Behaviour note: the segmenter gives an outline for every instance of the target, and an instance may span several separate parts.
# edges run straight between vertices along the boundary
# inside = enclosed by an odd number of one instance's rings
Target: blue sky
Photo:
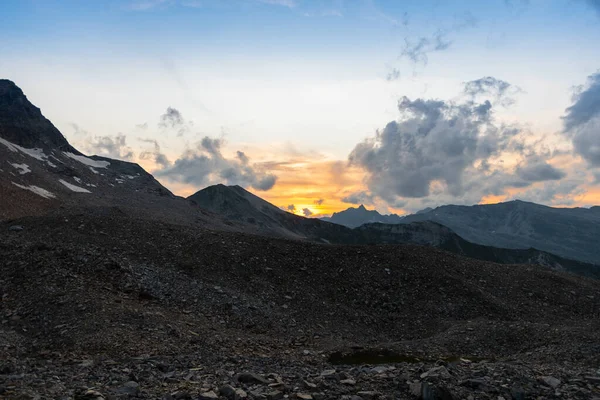
[[[310,186],[310,196],[318,195],[330,181],[315,179],[313,165],[342,163],[351,181],[331,203],[341,208],[349,194],[363,193],[365,201],[382,210],[405,210],[447,202],[468,203],[519,196],[550,204],[588,204],[596,193],[591,180],[596,167],[578,153],[563,130],[562,116],[573,101],[574,88],[583,85],[600,67],[600,2],[593,0],[390,1],[378,0],[94,0],[4,0],[0,5],[0,76],[14,80],[73,143],[86,151],[119,157],[133,152],[133,160],[152,170],[160,168],[146,155],[153,140],[173,165],[189,151],[207,151],[198,144],[203,137],[220,138],[222,158],[231,159],[239,149],[249,156],[254,169],[279,177],[276,184],[262,195],[276,202],[309,202],[309,195],[295,186]],[[400,118],[397,102],[402,97],[464,102],[463,84],[488,76],[510,83],[514,89],[511,107],[494,106],[495,125],[516,124],[528,132],[527,145],[536,146],[519,155],[507,154],[490,161],[504,165],[502,173],[524,167],[527,157],[554,154],[543,162],[589,171],[588,177],[567,173],[562,180],[538,181],[519,191],[506,187],[502,195],[480,192],[475,195],[450,190],[451,183],[443,177],[427,178],[431,193],[422,198],[376,188],[367,165],[349,165],[349,155],[366,137],[377,141],[375,131]],[[163,174],[162,182],[183,195],[225,178],[202,164],[196,177],[193,169],[183,173]],[[170,106],[184,117],[185,125],[172,132],[158,122]],[[101,145],[125,136],[129,152]],[[288,176],[295,167],[294,174],[307,175],[306,180],[292,184]],[[574,189],[548,190],[562,184]],[[562,154],[572,151],[571,158],[565,160]]]

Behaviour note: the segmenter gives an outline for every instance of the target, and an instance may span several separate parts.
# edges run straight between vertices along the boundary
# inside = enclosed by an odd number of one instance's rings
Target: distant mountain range
[[[284,211],[238,186],[214,185],[201,190],[186,199],[174,195],[137,164],[95,156],[86,156],[70,145],[64,137],[25,96],[15,84],[6,80],[0,80],[0,205],[0,221],[26,216],[47,214],[59,208],[81,209],[87,212],[107,213],[107,209],[138,218],[166,221],[199,229],[228,230],[274,237],[334,244],[364,245],[413,244],[436,247],[461,255],[501,263],[539,264],[549,268],[573,272],[599,278],[599,267],[581,261],[600,262],[600,249],[596,245],[599,232],[600,208],[584,209],[555,209],[530,203],[518,202],[472,207],[444,206],[405,217],[379,214],[362,206],[334,214],[328,221],[301,217]]]
[[[600,248],[597,244],[600,236],[600,207],[582,208],[555,208],[517,200],[498,204],[466,206],[447,205],[432,209],[427,209],[414,214],[401,217],[394,214],[384,216],[373,210],[368,210],[363,206],[335,213],[328,221],[350,227],[354,227],[375,222],[402,224],[423,221],[434,221],[449,228],[468,241],[483,245],[515,249],[535,248],[556,254],[566,258],[600,264]]]
[[[483,260],[506,264],[538,264],[556,270],[563,270],[600,279],[600,269],[593,265],[556,256],[550,253],[533,249],[506,249],[472,243],[464,239],[448,228],[438,223],[430,221],[420,221],[398,224],[368,223],[355,228],[351,228],[321,220],[301,217],[284,211],[238,186],[214,185],[199,191],[188,198],[200,207],[214,213],[225,216],[229,220],[254,226],[256,233],[305,239],[320,242],[338,244],[412,244],[437,247],[453,253]],[[362,206],[348,211],[355,215],[362,213],[376,218],[381,215],[375,211],[368,211]],[[349,215],[343,212],[342,216]]]
[[[338,224],[353,228],[360,226],[367,223],[397,224],[402,222],[402,217],[395,214],[383,215],[375,210],[367,210],[364,205],[361,205],[357,208],[349,208],[340,212],[334,212],[331,217],[323,217],[321,220]]]

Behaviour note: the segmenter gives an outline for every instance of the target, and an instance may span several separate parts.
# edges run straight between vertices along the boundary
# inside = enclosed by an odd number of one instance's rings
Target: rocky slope
[[[444,398],[559,398],[591,398],[600,393],[597,369],[600,364],[599,339],[600,282],[531,266],[490,264],[419,246],[349,246],[323,245],[200,229],[109,214],[70,213],[66,210],[60,215],[27,218],[0,225],[0,347],[0,391],[6,398],[129,398],[193,398],[305,399]]]
[[[554,270],[565,271],[594,278],[600,280],[600,266],[594,264],[563,258],[550,253],[531,248],[527,249],[510,249],[481,245],[467,241],[445,226],[429,221],[393,225],[385,224],[366,224],[354,229],[363,236],[362,243],[379,244],[415,244],[439,248],[457,254],[472,258],[504,264],[531,264],[543,266]]]

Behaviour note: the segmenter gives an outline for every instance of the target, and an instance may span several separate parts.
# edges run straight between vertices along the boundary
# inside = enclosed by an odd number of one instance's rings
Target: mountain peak
[[[72,147],[64,137],[52,123],[42,115],[41,111],[29,101],[21,89],[12,81],[5,79],[0,79],[0,137],[12,143],[28,148],[35,148],[56,149],[71,152],[77,154],[81,154]]]
[[[358,210],[366,210],[365,206],[362,204],[358,207]]]

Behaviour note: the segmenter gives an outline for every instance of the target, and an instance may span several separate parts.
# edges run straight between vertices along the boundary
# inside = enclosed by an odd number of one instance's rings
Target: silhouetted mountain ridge
[[[400,223],[402,218],[395,214],[383,215],[375,210],[367,210],[365,206],[361,204],[358,208],[349,208],[343,211],[333,213],[331,217],[327,217],[321,218],[322,220],[339,224],[352,228],[357,227],[366,223],[382,223],[393,224]]]

